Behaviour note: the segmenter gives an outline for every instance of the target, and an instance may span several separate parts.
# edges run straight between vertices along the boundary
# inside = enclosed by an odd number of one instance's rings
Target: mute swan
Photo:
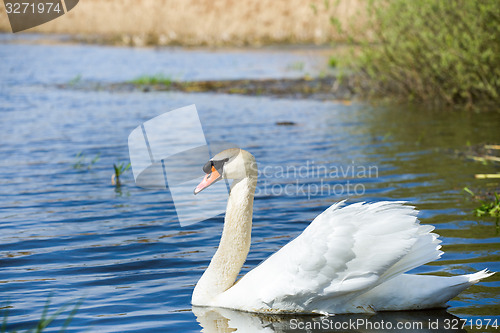
[[[434,228],[429,225],[420,225],[413,207],[404,205],[400,202],[357,203],[346,206],[341,202],[333,205],[316,217],[301,234],[248,273],[235,283],[236,278],[250,249],[254,193],[257,181],[257,169],[254,157],[247,151],[234,148],[225,150],[213,157],[202,169],[207,174],[194,191],[195,195],[222,178],[234,180],[231,186],[220,244],[208,267],[195,287],[192,297],[192,305],[217,307],[262,313],[304,313],[332,314],[406,310],[445,307],[446,302],[474,283],[493,274],[485,270],[473,274],[449,277],[403,274],[414,268],[439,258],[441,254],[438,235],[431,232]]]

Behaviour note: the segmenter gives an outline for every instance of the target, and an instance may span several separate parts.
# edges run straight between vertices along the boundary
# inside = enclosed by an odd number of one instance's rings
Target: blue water
[[[290,318],[266,318],[231,312],[204,314],[190,308],[191,293],[219,243],[223,215],[184,228],[179,225],[169,192],[136,188],[131,171],[125,173],[119,188],[112,185],[113,163],[128,162],[127,136],[139,124],[167,111],[195,103],[208,141],[231,141],[255,154],[261,172],[255,202],[252,248],[244,268],[245,273],[300,233],[314,217],[337,200],[362,201],[405,200],[419,208],[422,223],[434,224],[443,241],[444,258],[417,269],[417,273],[448,275],[469,273],[485,268],[500,271],[499,223],[491,218],[475,218],[471,211],[477,205],[461,190],[466,186],[474,190],[498,188],[498,182],[473,179],[475,173],[498,173],[498,166],[470,161],[455,153],[473,144],[499,142],[500,113],[483,114],[435,112],[411,107],[376,107],[358,102],[301,100],[203,93],[83,91],[56,87],[74,79],[105,83],[129,80],[141,75],[161,73],[184,80],[289,77],[320,74],[325,59],[321,54],[302,50],[228,50],[140,49],[74,45],[43,45],[3,36],[0,41],[0,226],[0,315],[6,314],[7,330],[26,330],[36,326],[48,301],[49,316],[64,305],[68,306],[45,331],[59,331],[77,301],[81,303],[67,330],[71,332],[200,332],[200,320],[206,332],[255,331],[281,332],[290,329]],[[450,302],[448,310],[378,315],[377,320],[416,320],[497,319],[500,325],[499,306],[500,284],[498,275],[472,287]],[[306,191],[279,191],[290,183]],[[362,177],[348,172],[370,169],[371,173]],[[278,121],[293,121],[297,126],[276,126]],[[346,174],[323,173],[327,170],[347,170]],[[338,321],[359,317],[339,316]],[[301,317],[303,323],[315,320]]]

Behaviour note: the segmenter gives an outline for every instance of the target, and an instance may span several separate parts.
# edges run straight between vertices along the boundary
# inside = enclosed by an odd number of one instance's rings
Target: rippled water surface
[[[59,331],[76,302],[82,302],[67,331],[132,332],[196,332],[202,330],[198,319],[208,332],[213,332],[216,319],[220,327],[239,328],[244,332],[282,332],[290,328],[290,318],[268,318],[227,311],[204,314],[205,309],[191,309],[190,299],[193,288],[217,247],[224,216],[186,227],[179,226],[169,193],[136,188],[131,172],[126,172],[118,189],[110,183],[114,163],[128,163],[127,136],[140,123],[175,108],[196,103],[208,142],[223,140],[233,142],[255,154],[261,172],[255,202],[252,248],[244,268],[245,273],[300,233],[315,216],[337,200],[348,198],[352,201],[405,200],[419,208],[422,222],[435,225],[446,253],[441,260],[418,268],[415,272],[448,275],[469,273],[486,268],[500,272],[499,225],[494,219],[473,217],[471,211],[477,205],[461,190],[466,186],[474,190],[499,188],[494,181],[473,179],[476,173],[498,173],[498,166],[466,160],[456,151],[464,151],[469,144],[500,142],[500,114],[432,113],[424,109],[370,107],[364,104],[338,101],[295,100],[233,95],[96,91],[60,89],[55,86],[75,79],[102,82],[130,80],[140,75],[161,73],[183,80],[286,77],[320,74],[325,59],[319,54],[302,50],[211,51],[174,49],[137,49],[74,45],[41,45],[22,43],[3,36],[0,41],[0,226],[0,306],[7,315],[7,330],[24,330],[33,327],[40,318],[47,301],[50,315],[69,302],[69,306],[46,331]],[[449,310],[376,315],[379,320],[478,319],[499,319],[500,282],[498,274],[474,286],[451,301]],[[295,122],[296,126],[276,126],[279,121]],[[338,321],[359,317],[337,317]],[[310,318],[301,318],[302,322],[315,322]]]

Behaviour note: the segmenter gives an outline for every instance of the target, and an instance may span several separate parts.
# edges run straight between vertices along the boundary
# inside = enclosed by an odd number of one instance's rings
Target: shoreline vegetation
[[[334,76],[328,76],[317,78],[308,77],[289,79],[249,79],[227,80],[183,81],[177,81],[161,75],[143,76],[127,82],[118,82],[109,84],[81,81],[78,77],[65,84],[60,84],[56,87],[63,89],[101,90],[125,92],[130,91],[150,92],[169,91],[187,92],[189,93],[206,92],[255,96],[265,96],[281,98],[294,98],[298,99],[307,98],[321,100],[333,100],[340,101],[345,104],[350,104],[355,95],[351,80],[346,78],[342,79]]]
[[[139,1],[81,0],[76,8],[60,18],[29,30],[33,32],[68,34],[77,42],[133,46],[158,46],[259,47],[273,45],[332,45],[329,65],[338,69],[339,78],[330,80],[338,83],[348,79],[350,93],[366,100],[394,103],[418,103],[432,109],[464,108],[471,110],[499,111],[500,91],[500,2],[496,0],[472,1],[466,0],[446,1],[424,0],[313,0],[306,2],[299,0],[280,1],[270,0],[216,0],[212,1],[186,0],[143,0]],[[237,90],[250,94],[260,94],[258,86],[262,89],[272,88],[279,84],[269,82],[233,87],[223,88],[224,83],[201,82],[197,84],[173,83],[163,89],[186,91],[211,91],[233,93]],[[0,3],[0,31],[10,31],[4,8]],[[350,52],[339,51],[338,45],[349,44]],[[311,83],[305,77],[303,91],[310,89]],[[318,86],[324,85],[324,78],[314,78]],[[296,86],[285,82],[282,86]]]
[[[352,33],[353,29],[338,23],[337,27],[348,39],[360,46],[356,56],[350,58],[349,65],[359,79],[361,89],[368,97],[387,96],[397,99],[437,107],[457,107],[471,110],[492,109],[499,111],[500,91],[500,2],[496,0],[473,1],[465,0],[444,1],[426,0],[385,0],[373,1],[367,0],[367,29],[370,34],[364,37]]]

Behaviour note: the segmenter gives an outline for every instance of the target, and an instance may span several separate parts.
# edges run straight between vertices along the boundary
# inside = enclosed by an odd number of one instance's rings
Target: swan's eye
[[[224,165],[229,159],[227,157],[226,159],[215,161],[212,162],[216,170],[218,170],[218,172],[222,174],[222,170]]]
[[[203,167],[203,171],[207,174],[211,173],[212,171],[212,167],[213,167],[221,173],[222,173],[222,169],[224,165],[229,159],[227,157],[226,159],[215,161],[209,160]]]
[[[208,174],[212,172],[211,171],[213,165],[213,161],[208,161],[203,167],[203,169],[204,173]]]

